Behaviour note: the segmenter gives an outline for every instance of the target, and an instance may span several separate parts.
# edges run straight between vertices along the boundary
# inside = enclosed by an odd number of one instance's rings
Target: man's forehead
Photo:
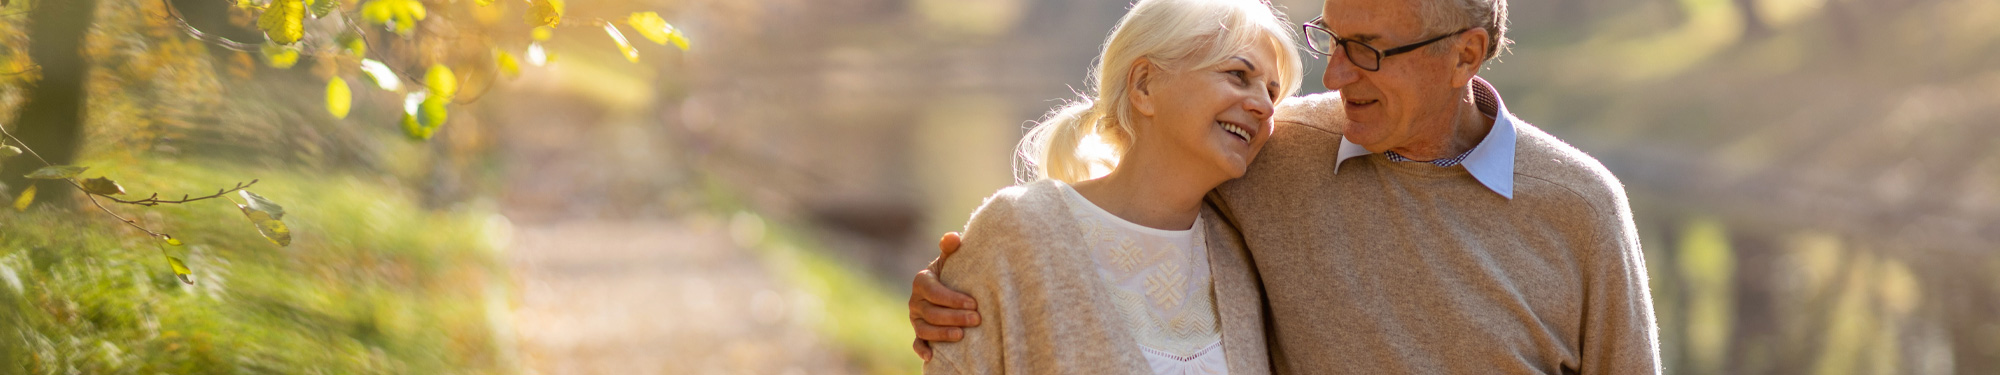
[[[1366,42],[1391,36],[1407,36],[1402,34],[1421,33],[1422,21],[1417,12],[1418,0],[1325,0],[1320,17],[1323,26],[1344,38],[1362,42]]]

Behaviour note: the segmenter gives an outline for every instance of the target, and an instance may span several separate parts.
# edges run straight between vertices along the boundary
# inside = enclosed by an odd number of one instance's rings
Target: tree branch
[[[155,193],[145,199],[129,201],[108,196],[103,196],[112,201],[119,203],[147,206],[155,206],[161,204],[179,204],[221,197],[229,193],[239,191],[251,186],[260,180],[254,179],[247,183],[238,183],[232,188],[218,190],[218,192],[212,195],[190,198],[186,193],[180,200],[164,200],[158,199],[159,194]]]
[[[207,34],[192,26],[178,10],[170,0],[160,0],[178,26],[184,32],[200,40],[233,50],[249,52],[259,50],[257,45],[238,42],[224,37]]]
[[[178,204],[221,197],[228,193],[242,190],[258,182],[256,178],[247,183],[238,183],[232,188],[220,190],[214,195],[190,198],[186,194],[180,200],[159,200],[157,192],[148,198],[132,201],[128,201],[108,196],[104,197],[115,202],[145,206],[154,206],[160,204]],[[74,178],[62,178],[61,180],[80,191],[84,192],[88,200],[101,211],[132,227],[142,231],[155,238],[168,239],[173,237],[167,234],[153,231],[141,225],[134,220],[122,216],[104,206],[96,198],[100,194],[94,194],[77,183]],[[46,166],[54,166],[37,152],[6,130],[4,125],[0,125],[0,134],[11,140]]]

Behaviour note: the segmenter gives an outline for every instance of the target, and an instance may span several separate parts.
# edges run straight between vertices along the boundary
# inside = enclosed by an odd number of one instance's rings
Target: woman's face
[[[1256,154],[1271,134],[1274,101],[1279,98],[1281,71],[1277,69],[1276,52],[1270,43],[1257,43],[1253,48],[1229,58],[1217,65],[1179,72],[1153,71],[1158,73],[1136,88],[1134,104],[1140,117],[1133,128],[1136,136],[1128,157],[1140,157],[1162,162],[1155,165],[1171,165],[1177,170],[1196,173],[1215,173],[1224,180],[1241,177]]]

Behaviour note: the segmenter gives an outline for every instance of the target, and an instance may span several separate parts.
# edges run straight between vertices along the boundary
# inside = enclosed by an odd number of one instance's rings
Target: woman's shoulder
[[[1030,230],[1073,221],[1070,216],[1062,182],[1046,179],[1005,188],[986,198],[979,209],[974,212],[966,228],[968,234],[983,229],[1004,230]]]
[[[961,249],[946,264],[951,266],[955,263],[976,273],[997,272],[1011,268],[1037,268],[1055,266],[1070,262],[1051,258],[1075,253],[1068,248],[1077,244],[1080,236],[1075,217],[1071,214],[1060,182],[1043,180],[1006,188],[987,198],[980,208],[974,212],[964,231]]]

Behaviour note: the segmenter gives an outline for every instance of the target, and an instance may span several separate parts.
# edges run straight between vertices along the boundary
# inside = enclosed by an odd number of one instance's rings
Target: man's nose
[[[1344,51],[1337,49],[1334,54],[1326,56],[1326,62],[1325,73],[1322,78],[1323,85],[1330,91],[1338,91],[1343,87],[1353,83],[1359,79],[1359,67],[1355,65],[1344,55]]]

